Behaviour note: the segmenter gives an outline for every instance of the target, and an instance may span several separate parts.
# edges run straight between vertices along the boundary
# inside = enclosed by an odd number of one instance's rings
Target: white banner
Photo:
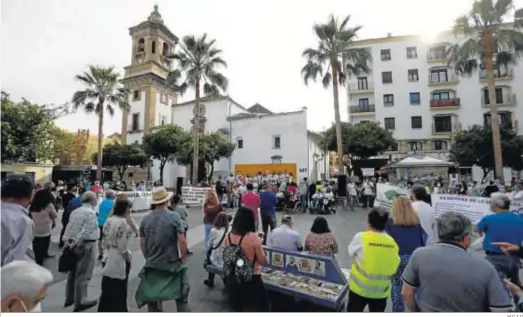
[[[473,196],[467,196],[444,194],[438,195],[431,195],[431,200],[436,216],[445,212],[452,211],[461,213],[470,219],[474,223],[476,223],[485,215],[492,213],[490,209],[490,198],[486,198]],[[392,202],[395,197],[399,194],[403,194],[410,198],[409,190],[397,186],[382,184],[377,184],[376,198],[374,206],[381,206],[389,211],[391,210]],[[520,200],[516,201],[512,200],[510,211],[523,216],[523,201]]]
[[[206,192],[211,189],[208,187],[197,187],[183,186],[182,189],[182,197],[184,204],[191,205],[202,205],[205,197]]]
[[[364,176],[372,176],[370,177],[374,176],[375,172],[375,169],[373,168],[361,168],[362,174]]]
[[[461,213],[470,219],[473,223],[477,223],[484,216],[492,213],[490,209],[490,198],[477,197],[473,196],[449,195],[441,194],[443,195],[432,195],[432,205],[436,213],[436,217],[440,214],[450,211],[453,211]],[[512,201],[510,210],[515,213],[523,214],[523,202],[519,201]]]
[[[133,211],[138,211],[149,210],[151,205],[152,196],[152,192],[148,191],[133,191],[131,192],[121,192],[119,193],[127,194],[129,199],[133,202]]]

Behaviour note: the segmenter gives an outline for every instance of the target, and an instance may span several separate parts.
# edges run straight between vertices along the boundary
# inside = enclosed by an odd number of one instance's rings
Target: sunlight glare
[[[443,30],[439,28],[437,28],[433,26],[430,26],[427,28],[422,29],[420,35],[421,35],[421,39],[424,44],[431,44],[436,43],[440,34]]]

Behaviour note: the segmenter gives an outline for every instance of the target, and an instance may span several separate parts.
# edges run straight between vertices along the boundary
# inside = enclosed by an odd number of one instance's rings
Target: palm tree
[[[337,149],[338,157],[343,157],[342,129],[340,116],[339,103],[339,85],[345,85],[346,77],[343,67],[343,63],[346,63],[347,70],[356,74],[369,71],[368,63],[371,59],[370,53],[365,49],[351,47],[357,36],[357,32],[363,27],[359,26],[351,28],[347,26],[350,16],[345,17],[341,22],[331,14],[326,24],[314,24],[313,29],[318,39],[318,46],[316,49],[310,48],[306,49],[302,55],[307,61],[301,72],[306,85],[311,80],[316,81],[318,77],[322,77],[322,84],[326,90],[332,84],[334,102],[336,133]],[[343,162],[340,158],[338,161],[338,170],[343,173]]]
[[[448,51],[449,63],[458,75],[470,77],[481,65],[485,66],[487,79],[492,131],[496,177],[503,179],[503,168],[499,120],[495,96],[495,86],[494,69],[506,68],[516,63],[517,59],[523,55],[523,9],[514,10],[514,0],[497,0],[494,4],[493,0],[476,0],[473,4],[470,12],[457,18],[455,22],[454,30],[457,35],[466,37],[464,43],[452,45]],[[514,11],[514,23],[503,23],[507,15]]]
[[[96,180],[101,180],[102,170],[102,160],[103,130],[104,114],[106,110],[110,116],[114,116],[116,104],[122,111],[131,109],[126,98],[128,91],[119,85],[119,74],[114,71],[114,67],[106,67],[90,65],[89,70],[80,75],[76,75],[76,79],[83,83],[88,87],[84,90],[80,90],[75,92],[72,98],[72,102],[75,110],[81,107],[88,113],[95,113],[98,117],[98,150],[97,165]]]
[[[204,34],[200,37],[188,36],[184,36],[177,52],[169,57],[178,63],[178,68],[169,74],[168,80],[176,86],[181,95],[189,88],[194,88],[195,92],[195,106],[194,111],[195,117],[193,131],[193,143],[192,184],[198,183],[198,175],[200,124],[201,115],[200,108],[200,99],[202,83],[203,80],[203,91],[204,95],[217,95],[222,91],[227,91],[228,79],[221,73],[217,71],[217,67],[227,67],[226,61],[221,58],[222,50],[215,48],[215,40],[207,40],[207,34]]]

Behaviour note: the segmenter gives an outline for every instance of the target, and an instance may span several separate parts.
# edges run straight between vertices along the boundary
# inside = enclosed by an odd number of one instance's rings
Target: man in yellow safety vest
[[[354,257],[350,273],[349,286],[350,289],[347,310],[349,312],[363,312],[368,304],[370,312],[384,312],[386,307],[387,299],[391,292],[391,278],[396,272],[400,263],[399,253],[399,249],[394,239],[384,232],[385,226],[389,218],[389,212],[381,207],[373,207],[368,214],[368,231],[357,233],[354,237],[348,248],[350,257]]]

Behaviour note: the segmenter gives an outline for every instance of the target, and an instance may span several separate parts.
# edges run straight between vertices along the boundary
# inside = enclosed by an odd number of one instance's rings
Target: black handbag
[[[224,234],[221,239],[219,243],[214,247],[211,247],[207,250],[206,257],[204,260],[203,266],[205,269],[208,265],[212,264],[210,258],[212,251],[220,247],[223,242],[225,237],[227,234],[227,230],[225,230]]]
[[[72,271],[76,269],[76,265],[78,261],[78,257],[72,248],[67,247],[63,248],[63,249],[58,262],[58,271],[62,273],[66,273]]]

